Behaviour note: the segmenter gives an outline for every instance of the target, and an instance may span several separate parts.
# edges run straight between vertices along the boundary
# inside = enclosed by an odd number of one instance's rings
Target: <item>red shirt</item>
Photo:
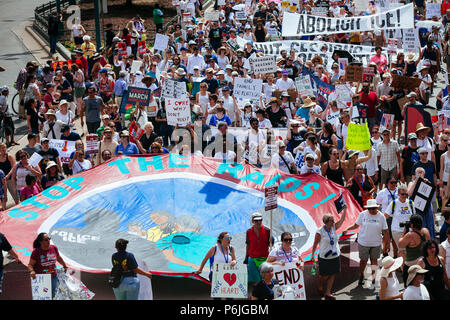
[[[254,227],[247,230],[247,234],[246,244],[248,244],[248,253],[249,257],[253,258],[262,257],[267,257],[269,253],[269,244],[270,230],[263,226],[259,232],[259,238],[254,231]]]
[[[450,1],[448,0],[444,0],[441,5],[441,14],[442,16],[446,14],[446,10],[449,9],[450,9]]]
[[[376,115],[376,107],[378,104],[378,98],[376,93],[372,91],[368,91],[370,92],[367,94],[363,92],[361,93],[361,97],[360,102],[368,106],[368,118],[374,118]]]
[[[31,259],[36,261],[34,268],[36,274],[51,274],[52,277],[56,277],[57,273],[56,265],[57,261],[57,257],[59,256],[59,252],[56,246],[50,245],[48,250],[43,250],[40,248],[34,249],[31,255]]]

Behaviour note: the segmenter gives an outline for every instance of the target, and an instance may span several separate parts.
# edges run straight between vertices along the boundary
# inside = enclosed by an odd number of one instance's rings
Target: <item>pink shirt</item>
[[[34,184],[31,188],[27,186],[24,187],[20,190],[20,194],[21,198],[27,199],[31,197],[40,193],[41,191],[41,189],[38,184]]]
[[[388,65],[387,64],[387,58],[382,54],[379,56],[376,55],[372,56],[369,62],[369,63],[373,62],[378,65],[378,71],[379,73],[383,73],[384,71],[384,66]]]

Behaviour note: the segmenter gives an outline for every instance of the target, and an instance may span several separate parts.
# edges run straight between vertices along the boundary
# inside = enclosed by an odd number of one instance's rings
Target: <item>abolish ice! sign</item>
[[[334,18],[322,17],[310,15],[285,12],[283,17],[282,32],[283,37],[299,36],[304,35],[329,34],[345,32],[368,31],[379,29],[390,30],[388,29],[410,28],[414,28],[414,14],[413,3],[378,14],[366,16],[339,18]]]

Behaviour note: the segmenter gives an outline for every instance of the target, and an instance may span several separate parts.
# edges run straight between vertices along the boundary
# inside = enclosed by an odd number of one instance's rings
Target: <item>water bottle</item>
[[[314,275],[316,275],[317,269],[316,265],[316,261],[314,259],[313,265],[311,270],[311,274]]]

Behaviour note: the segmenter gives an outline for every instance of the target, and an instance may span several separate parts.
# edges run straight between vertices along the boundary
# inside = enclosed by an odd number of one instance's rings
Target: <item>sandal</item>
[[[332,295],[325,295],[325,300],[336,300],[336,297]]]

